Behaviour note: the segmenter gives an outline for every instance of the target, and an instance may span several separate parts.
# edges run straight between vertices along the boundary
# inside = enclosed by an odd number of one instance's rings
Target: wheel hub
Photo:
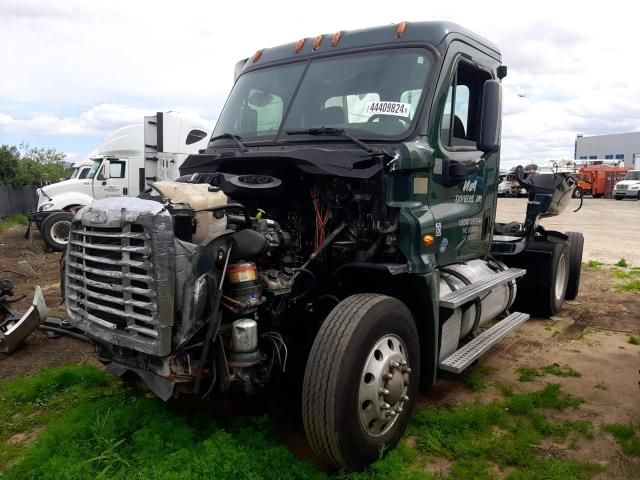
[[[70,223],[67,221],[57,221],[51,228],[51,236],[57,243],[64,244],[68,242],[70,227]]]
[[[373,346],[365,362],[361,378],[358,398],[359,402],[359,414],[361,423],[366,432],[372,436],[380,436],[387,432],[393,425],[403,410],[405,404],[409,399],[407,395],[411,369],[408,365],[406,347],[399,337],[390,334],[383,337]]]

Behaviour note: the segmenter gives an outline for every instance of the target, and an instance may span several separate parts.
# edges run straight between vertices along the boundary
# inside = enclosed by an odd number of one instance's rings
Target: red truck
[[[613,189],[616,183],[622,179],[630,168],[613,166],[605,164],[592,164],[581,167],[578,172],[578,187],[574,191],[574,196],[578,197],[582,195],[590,195],[595,198],[605,197],[611,199]]]

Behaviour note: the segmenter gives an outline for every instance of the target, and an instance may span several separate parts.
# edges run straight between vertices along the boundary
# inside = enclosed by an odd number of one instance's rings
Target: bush
[[[70,173],[64,166],[63,162],[65,157],[65,153],[52,149],[31,147],[27,144],[21,144],[19,149],[15,146],[1,145],[0,150],[0,184],[16,186],[41,185],[58,182],[68,178]]]

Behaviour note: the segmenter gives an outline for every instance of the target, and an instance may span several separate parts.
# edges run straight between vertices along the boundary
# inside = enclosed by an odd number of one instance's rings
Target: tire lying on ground
[[[418,388],[420,360],[418,334],[414,320],[408,308],[397,299],[377,294],[358,294],[346,298],[335,307],[324,321],[314,341],[306,367],[303,385],[302,409],[305,432],[314,451],[324,459],[335,466],[352,470],[360,470],[379,458],[381,452],[396,445],[407,427]]]
[[[72,214],[68,212],[57,212],[50,215],[41,223],[40,230],[41,234],[46,245],[55,251],[64,251],[67,247],[70,225],[73,218]]]
[[[578,295],[581,271],[584,240],[583,234],[578,232],[566,232],[566,234],[569,238],[569,274],[565,297],[568,300],[574,300]]]

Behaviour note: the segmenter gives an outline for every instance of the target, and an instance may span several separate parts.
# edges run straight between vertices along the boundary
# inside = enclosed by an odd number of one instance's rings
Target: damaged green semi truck
[[[79,210],[72,223],[64,273],[68,321],[93,340],[99,359],[115,374],[137,377],[163,400],[183,394],[216,397],[265,393],[281,395],[287,381],[298,386],[304,430],[314,451],[333,465],[359,470],[378,458],[381,446],[395,446],[408,424],[419,386],[431,387],[441,375],[458,375],[505,335],[534,314],[549,316],[561,309],[565,299],[577,296],[582,252],[582,235],[545,230],[538,222],[541,216],[559,214],[567,205],[576,182],[568,175],[517,175],[529,194],[525,221],[496,224],[501,122],[501,80],[507,73],[496,46],[463,28],[445,21],[401,24],[324,35],[261,51],[236,66],[236,80],[206,150],[185,160],[177,182],[157,182],[140,198],[107,198]]]

